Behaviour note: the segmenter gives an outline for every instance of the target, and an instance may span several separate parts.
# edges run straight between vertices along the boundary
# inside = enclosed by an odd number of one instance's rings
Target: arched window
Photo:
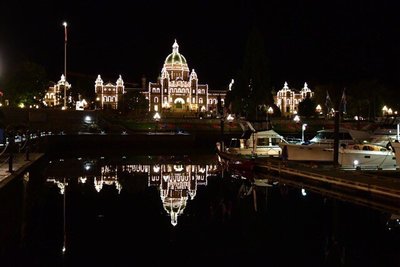
[[[203,98],[199,98],[199,104],[202,104],[203,102]]]
[[[154,97],[154,103],[158,103],[158,97]]]

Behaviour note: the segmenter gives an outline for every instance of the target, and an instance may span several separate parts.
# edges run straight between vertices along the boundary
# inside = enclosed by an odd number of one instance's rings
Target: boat
[[[333,154],[334,139],[335,133],[333,129],[326,129],[322,130],[319,130],[315,136],[310,140],[306,142],[302,142],[294,144],[290,143],[280,143],[279,146],[285,151],[284,155],[287,160],[296,161],[305,161],[328,162],[333,162],[334,152]],[[370,135],[368,132],[362,131],[343,128],[340,128],[338,133],[339,141],[339,146],[360,143],[363,141],[368,139]]]
[[[390,146],[391,146],[395,154],[397,165],[400,166],[400,142],[397,140],[390,142]]]
[[[229,154],[238,155],[246,157],[280,157],[282,152],[282,148],[278,145],[281,143],[287,143],[283,136],[282,136],[272,129],[268,130],[256,131],[248,131],[243,134],[240,138],[232,138],[229,145],[226,149],[226,152]]]
[[[397,169],[396,155],[389,147],[389,149],[383,146],[369,143],[365,143],[363,144],[354,144],[340,147],[338,154],[338,163],[342,169],[368,169],[389,170],[393,170]]]
[[[399,140],[399,132],[400,122],[398,117],[389,117],[384,119],[384,121],[379,123],[378,127],[373,131],[371,135],[370,142],[376,144],[384,146],[386,146],[392,142],[396,141],[394,140]]]

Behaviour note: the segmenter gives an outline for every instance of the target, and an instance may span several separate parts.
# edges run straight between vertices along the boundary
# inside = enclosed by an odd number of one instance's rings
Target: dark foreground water
[[[0,226],[3,227],[0,266],[400,266],[400,230],[394,214],[363,207],[277,184],[267,187],[253,187],[244,179],[231,176],[222,170],[215,155],[210,155],[140,156],[120,155],[49,159],[44,167],[31,174],[30,178],[11,185],[0,197],[2,208]]]

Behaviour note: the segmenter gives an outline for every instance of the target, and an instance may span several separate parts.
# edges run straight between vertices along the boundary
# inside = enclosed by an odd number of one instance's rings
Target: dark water
[[[400,266],[400,230],[391,214],[324,197],[308,192],[278,184],[267,187],[253,187],[244,179],[232,177],[222,170],[214,154],[199,155],[125,156],[121,155],[71,158],[53,158],[42,168],[31,175],[30,179],[10,186],[0,199],[5,202],[6,196],[13,197],[16,204],[2,208],[2,227],[8,227],[10,234],[3,234],[7,242],[2,244],[4,254],[0,266],[206,266],[210,265],[231,266]]]

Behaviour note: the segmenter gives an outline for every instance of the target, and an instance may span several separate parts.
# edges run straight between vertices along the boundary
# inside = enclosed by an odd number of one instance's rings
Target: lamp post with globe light
[[[231,115],[233,114],[228,114],[227,119],[227,120],[229,124],[229,132],[231,132],[232,124],[232,123],[234,119],[235,118]]]
[[[301,142],[304,143],[304,132],[306,129],[307,125],[308,124],[304,123],[302,125],[302,138]]]
[[[267,127],[268,129],[272,129],[271,119],[270,118],[274,112],[273,108],[270,105],[267,110]]]
[[[156,112],[153,117],[153,119],[154,119],[156,123],[155,128],[155,133],[157,132],[158,124],[161,118],[160,114],[157,112]]]

